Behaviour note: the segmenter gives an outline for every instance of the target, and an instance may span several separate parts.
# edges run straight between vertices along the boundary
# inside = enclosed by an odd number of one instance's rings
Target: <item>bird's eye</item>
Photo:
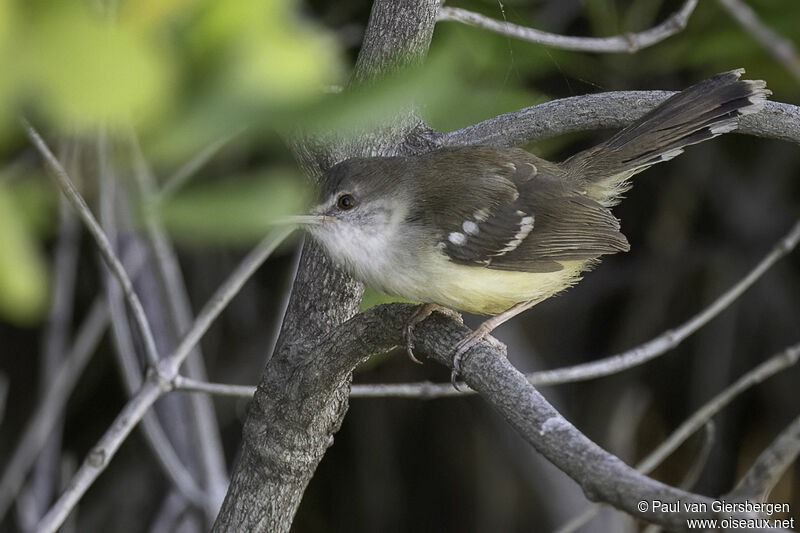
[[[338,198],[337,203],[338,208],[342,210],[347,210],[352,209],[355,205],[355,200],[353,196],[349,194],[343,194]]]

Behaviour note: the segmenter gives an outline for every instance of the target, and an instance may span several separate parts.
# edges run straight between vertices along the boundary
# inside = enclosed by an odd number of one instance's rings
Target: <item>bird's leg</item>
[[[407,354],[411,360],[419,364],[423,363],[416,358],[413,352],[414,345],[413,336],[413,332],[414,328],[434,312],[439,312],[463,324],[463,319],[459,313],[452,309],[435,304],[429,303],[419,305],[408,321],[405,328],[406,346]]]
[[[456,345],[453,361],[453,370],[451,374],[451,381],[454,387],[458,388],[456,384],[456,380],[460,371],[460,363],[463,356],[467,351],[480,341],[485,340],[497,348],[504,353],[508,352],[505,345],[490,335],[493,330],[501,324],[538,303],[542,299],[536,299],[518,303],[505,311],[493,316],[482,323],[470,334],[463,339]]]

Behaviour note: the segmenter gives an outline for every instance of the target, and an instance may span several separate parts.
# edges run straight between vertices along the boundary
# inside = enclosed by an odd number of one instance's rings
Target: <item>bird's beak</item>
[[[294,215],[279,218],[273,223],[277,225],[299,225],[304,226],[321,225],[332,220],[333,217],[318,215]]]

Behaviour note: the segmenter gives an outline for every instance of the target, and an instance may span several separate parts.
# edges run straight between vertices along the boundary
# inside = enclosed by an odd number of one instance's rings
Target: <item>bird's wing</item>
[[[595,259],[601,255],[629,250],[627,241],[620,231],[619,223],[609,210],[588,197],[565,178],[559,167],[536,157],[521,149],[505,149],[483,148],[484,153],[469,152],[465,157],[476,157],[475,161],[459,167],[470,174],[462,177],[466,191],[459,191],[452,201],[439,200],[439,208],[448,211],[437,218],[436,225],[443,229],[439,246],[452,262],[494,269],[534,272],[550,272],[563,269],[561,262]]]

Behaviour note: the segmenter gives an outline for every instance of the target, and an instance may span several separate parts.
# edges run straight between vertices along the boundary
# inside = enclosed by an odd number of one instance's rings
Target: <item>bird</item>
[[[360,282],[386,294],[420,302],[405,330],[408,355],[415,360],[413,328],[435,311],[458,317],[460,311],[491,316],[454,347],[452,380],[454,385],[464,354],[483,338],[503,345],[489,336],[494,328],[518,314],[576,284],[585,272],[595,267],[603,255],[629,251],[629,244],[612,209],[632,185],[631,176],[677,156],[687,147],[735,130],[741,116],[759,112],[770,93],[763,80],[741,80],[744,69],[737,69],[708,78],[672,96],[612,137],[559,163],[547,161],[523,149],[480,145],[440,148],[419,155],[351,158],[334,165],[322,176],[318,202],[302,220],[308,232],[338,265]]]

